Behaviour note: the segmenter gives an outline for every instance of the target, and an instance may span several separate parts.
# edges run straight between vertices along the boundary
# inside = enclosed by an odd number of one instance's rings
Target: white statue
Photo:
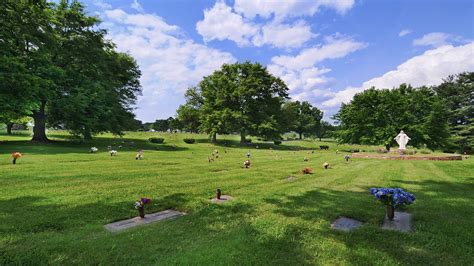
[[[399,146],[399,150],[405,150],[406,148],[406,146],[409,140],[411,140],[411,138],[410,138],[405,134],[403,130],[401,130],[399,134],[394,138],[398,144]]]

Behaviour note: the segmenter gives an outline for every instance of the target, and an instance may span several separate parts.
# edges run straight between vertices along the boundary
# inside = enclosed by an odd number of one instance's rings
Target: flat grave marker
[[[108,224],[104,226],[108,231],[112,232],[116,232],[131,228],[142,225],[170,219],[176,218],[180,216],[185,215],[185,213],[173,210],[166,210],[160,212],[148,214],[143,218],[137,217]]]
[[[336,230],[345,231],[351,231],[358,228],[363,225],[363,222],[351,218],[345,217],[339,217],[331,224],[331,228]]]

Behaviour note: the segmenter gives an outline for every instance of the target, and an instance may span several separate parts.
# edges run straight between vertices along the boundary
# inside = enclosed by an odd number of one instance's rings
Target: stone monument
[[[410,138],[405,134],[403,130],[401,130],[399,134],[394,138],[398,144],[399,146],[399,150],[405,150],[406,148],[406,146],[409,140],[411,140],[411,138]]]

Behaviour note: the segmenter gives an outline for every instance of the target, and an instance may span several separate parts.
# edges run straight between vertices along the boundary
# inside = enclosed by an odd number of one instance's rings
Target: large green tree
[[[303,136],[314,136],[320,124],[323,114],[323,112],[316,107],[313,107],[309,102],[305,101],[301,102],[297,101],[288,101],[283,105],[282,110],[285,117],[284,118],[287,131],[294,131],[299,134],[299,139],[302,139]]]
[[[238,132],[241,137],[241,143],[245,143],[245,139],[247,135],[260,136],[271,139],[279,138],[281,132],[282,116],[281,107],[283,103],[288,96],[288,88],[282,80],[270,74],[265,67],[257,63],[243,62],[245,63],[225,64],[218,70],[203,79],[195,90],[199,95],[195,97],[201,101],[200,112],[200,126],[201,130],[210,134],[213,141],[216,141],[216,134]]]
[[[180,106],[177,110],[177,118],[183,126],[183,130],[191,132],[196,133],[198,132],[201,125],[200,118],[200,111],[203,104],[203,100],[200,93],[199,89],[196,87],[191,87],[186,91],[185,95],[186,103]]]
[[[454,76],[450,76],[441,84],[432,88],[440,98],[441,97],[449,110],[449,121],[451,132],[453,137],[453,141],[457,146],[458,149],[464,152],[472,152],[474,149],[474,72],[466,72]]]
[[[108,131],[119,134],[133,121],[132,107],[140,90],[139,78],[140,72],[135,61],[126,54],[115,52],[115,46],[105,39],[106,32],[98,28],[99,19],[87,15],[82,4],[76,1],[61,1],[58,5],[42,0],[33,1],[21,0],[17,1],[6,0],[1,2],[0,22],[8,27],[2,26],[0,32],[2,60],[0,66],[1,73],[0,102],[9,102],[15,99],[14,104],[4,105],[2,109],[13,110],[30,116],[34,119],[33,140],[46,141],[47,137],[45,133],[46,123],[61,126],[89,139],[93,133]]]
[[[425,87],[415,88],[402,84],[399,88],[389,89],[378,89],[372,88],[355,95],[352,101],[347,104],[343,104],[341,108],[334,118],[340,122],[340,129],[338,132],[337,137],[340,142],[347,143],[379,145],[394,145],[394,138],[400,130],[404,130],[411,139],[409,144],[418,147],[425,145],[430,149],[440,148],[446,146],[449,135],[447,120],[448,116],[447,110],[441,99],[429,88]]]
[[[326,121],[321,121],[317,127],[316,131],[316,135],[319,139],[320,142],[323,139],[321,138],[329,137],[333,137],[334,133],[336,129],[336,126],[335,126],[330,123]]]

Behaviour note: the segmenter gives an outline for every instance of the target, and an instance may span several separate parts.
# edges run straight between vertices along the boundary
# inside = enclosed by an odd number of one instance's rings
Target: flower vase
[[[142,218],[146,217],[145,216],[145,214],[144,207],[140,207],[138,208],[139,214],[139,216]]]
[[[387,217],[389,220],[393,220],[394,218],[394,214],[395,210],[393,206],[391,205],[387,205],[386,211]]]

